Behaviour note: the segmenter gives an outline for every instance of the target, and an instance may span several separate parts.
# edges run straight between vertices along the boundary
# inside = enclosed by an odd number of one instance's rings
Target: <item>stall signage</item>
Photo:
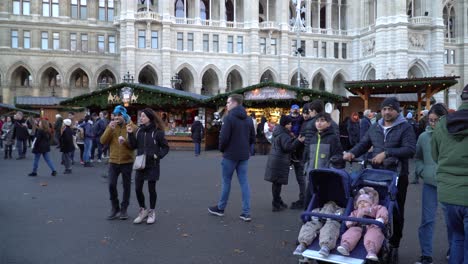
[[[263,87],[265,88],[261,88],[250,91],[245,92],[244,95],[244,99],[247,100],[255,100],[276,99],[296,99],[297,95],[295,91],[292,91],[280,88],[268,87]]]

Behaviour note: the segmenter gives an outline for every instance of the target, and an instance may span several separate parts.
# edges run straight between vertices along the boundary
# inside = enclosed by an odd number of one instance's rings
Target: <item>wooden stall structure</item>
[[[429,109],[431,105],[431,100],[432,96],[439,92],[444,91],[458,82],[456,79],[460,76],[444,76],[442,77],[409,78],[401,79],[372,80],[350,81],[344,83],[345,88],[351,93],[358,96],[363,100],[364,104],[361,110],[362,111],[369,108],[369,102],[372,95],[385,95],[389,96],[393,95],[410,94],[417,94],[417,110],[419,114],[422,109],[423,100],[425,103],[425,109]]]
[[[193,149],[194,145],[190,136],[190,127],[193,122],[195,116],[199,116],[203,124],[206,119],[205,115],[208,111],[203,108],[203,101],[209,97],[197,94],[165,87],[149,85],[128,83],[120,83],[107,88],[101,89],[66,100],[62,101],[60,105],[69,107],[74,106],[86,108],[86,112],[92,113],[107,110],[110,114],[116,105],[124,105],[126,108],[134,123],[138,123],[137,117],[139,112],[143,109],[148,107],[156,111],[166,124],[166,138],[168,141],[171,149]],[[202,140],[202,148],[206,149],[205,140]]]
[[[61,114],[65,119],[70,111],[79,113],[84,109],[65,107],[60,105],[60,102],[65,100],[69,98],[51,96],[49,97],[22,96],[17,96],[15,99],[15,105],[24,109],[27,109],[32,111],[39,112],[41,118],[47,118],[51,122],[55,122],[56,118],[56,114]],[[77,117],[75,114],[75,118],[82,118],[78,113]]]
[[[0,116],[4,116],[13,115],[18,111],[20,111],[26,114],[27,115],[32,115],[36,117],[40,115],[40,112],[38,111],[33,111],[26,109],[18,108],[13,105],[0,103]]]

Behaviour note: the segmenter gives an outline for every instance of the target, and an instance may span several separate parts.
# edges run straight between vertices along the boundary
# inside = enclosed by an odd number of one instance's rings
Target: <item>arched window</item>
[[[456,19],[454,4],[450,1],[444,6],[443,11],[443,16],[445,31],[445,38],[450,38],[448,39],[454,38],[456,37],[455,30],[455,17]]]
[[[226,13],[225,15],[226,21],[234,21],[234,8],[233,4],[231,0],[227,0],[225,6]]]
[[[25,67],[21,66],[20,66],[13,72],[12,77],[12,83],[14,86],[21,87],[31,87],[32,85],[32,76],[28,70]]]
[[[175,4],[175,16],[178,17],[185,17],[185,13],[184,0],[177,0]]]
[[[201,20],[210,20],[209,5],[209,0],[203,0],[201,1],[200,2],[200,16]]]
[[[88,88],[89,86],[89,79],[87,75],[83,70],[79,69],[77,69],[72,75],[71,82],[71,86],[75,88]]]

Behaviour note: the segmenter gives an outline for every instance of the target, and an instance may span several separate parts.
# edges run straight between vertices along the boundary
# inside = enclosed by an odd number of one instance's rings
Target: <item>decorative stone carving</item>
[[[424,34],[419,34],[411,33],[409,36],[409,40],[410,48],[424,50],[425,48],[425,42],[426,42]]]
[[[389,79],[395,79],[396,77],[396,75],[393,69],[394,68],[389,67],[388,70],[388,72],[386,74],[386,78]]]
[[[370,38],[372,39],[363,40],[362,45],[362,52],[363,56],[366,56],[371,55],[375,53],[375,38]]]

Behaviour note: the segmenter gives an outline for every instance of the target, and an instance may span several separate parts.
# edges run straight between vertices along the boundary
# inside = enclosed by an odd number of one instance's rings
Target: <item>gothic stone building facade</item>
[[[135,76],[137,82],[177,88],[197,93],[214,94],[258,83],[266,80],[297,85],[297,75],[300,68],[300,85],[344,95],[343,82],[349,80],[385,79],[455,75],[461,76],[459,84],[437,98],[446,101],[452,109],[459,104],[457,93],[468,81],[468,1],[442,0],[397,0],[393,1],[359,0],[302,0],[300,11],[301,30],[299,34],[294,26],[296,15],[296,0],[63,0],[1,0],[0,5],[0,90],[3,103],[12,103],[16,95],[50,96],[53,92],[56,96],[71,97],[119,82],[127,72]],[[296,48],[298,35],[301,51]]]

